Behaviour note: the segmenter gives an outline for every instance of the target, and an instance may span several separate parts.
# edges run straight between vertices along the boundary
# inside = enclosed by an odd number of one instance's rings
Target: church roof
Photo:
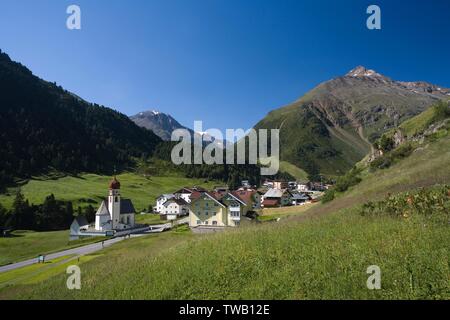
[[[135,213],[135,209],[133,205],[131,200],[129,199],[121,199],[120,204],[120,214],[128,214]]]
[[[104,216],[107,215],[109,216],[110,214],[108,210],[108,208],[106,204],[107,204],[107,200],[105,200],[101,202],[100,206],[97,211],[96,214],[96,215],[100,215]]]
[[[120,202],[120,214],[133,214],[136,212],[133,204],[131,200],[129,199],[121,199]],[[110,215],[107,204],[108,203],[108,199],[104,199],[106,200],[103,200],[96,214],[97,215]]]

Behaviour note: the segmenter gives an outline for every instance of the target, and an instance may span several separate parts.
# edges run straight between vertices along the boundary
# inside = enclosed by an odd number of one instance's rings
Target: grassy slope
[[[52,193],[60,200],[74,201],[74,209],[79,205],[86,206],[88,201],[94,201],[93,206],[102,199],[107,196],[107,190],[111,177],[92,174],[85,174],[78,177],[69,176],[53,180],[31,180],[22,187],[22,191],[27,199],[32,203],[38,204],[43,202],[44,198]],[[122,197],[132,199],[137,211],[147,208],[149,204],[154,205],[156,197],[163,193],[172,192],[181,187],[186,186],[200,186],[211,187],[217,183],[211,182],[205,183],[204,179],[194,179],[177,176],[161,177],[156,176],[148,178],[132,173],[126,173],[116,176],[121,183],[121,191]],[[6,207],[10,207],[14,198],[14,190],[9,190],[9,193],[0,195],[0,202]]]
[[[82,273],[82,290],[85,286],[84,277],[92,277],[96,279],[111,279],[113,282],[120,277],[120,273],[127,273],[125,260],[134,265],[142,263],[142,257],[144,257],[152,259],[163,253],[170,252],[172,248],[193,238],[193,234],[183,228],[179,228],[166,233],[156,234],[147,236],[123,241],[101,251],[81,258],[81,262],[80,266]],[[29,281],[25,282],[20,279],[14,283],[10,283],[9,287],[4,287],[6,281],[10,282],[15,278],[18,271],[10,271],[0,277],[0,300],[19,297],[23,294],[27,295],[31,293],[29,289],[33,290],[36,281]],[[65,269],[63,270],[58,269],[42,270],[45,272],[39,272],[32,275],[32,280],[34,280],[38,277],[43,277],[46,281],[48,273],[54,273],[65,274]],[[135,287],[142,287],[149,284],[144,281],[139,284],[132,279],[129,284]],[[64,278],[62,282],[58,283],[59,290],[66,291],[66,279]],[[108,290],[118,293],[121,288],[112,286]],[[26,276],[29,280],[30,275],[27,269],[26,272],[19,275],[22,277]],[[139,298],[130,291],[127,293],[129,298]],[[39,284],[50,284],[54,278],[51,280],[42,282]],[[87,261],[94,262],[94,264],[86,263]],[[78,264],[74,260],[71,264]],[[60,295],[55,292],[54,295]]]
[[[19,261],[36,257],[40,254],[45,254],[82,245],[98,241],[101,241],[102,238],[88,239],[77,241],[69,241],[69,231],[40,232],[26,231],[17,231],[13,233],[13,237],[5,238],[0,238],[0,265],[3,265]]]
[[[163,243],[171,247],[164,255],[155,255],[151,248],[154,241],[160,241],[155,237],[132,240],[112,248],[100,259],[94,259],[82,265],[83,275],[83,290],[75,291],[65,290],[65,275],[59,275],[37,285],[19,286],[0,292],[0,298],[38,298],[61,299],[84,298],[105,299],[182,298],[205,299],[241,298],[254,299],[365,298],[439,298],[450,299],[450,270],[448,262],[450,255],[450,230],[448,226],[430,224],[417,218],[401,221],[386,217],[371,218],[359,216],[358,205],[369,199],[381,198],[388,192],[396,192],[450,181],[450,139],[448,136],[385,170],[381,170],[366,176],[362,182],[334,201],[325,205],[319,204],[300,215],[287,218],[278,223],[243,228],[226,233],[179,239],[179,245],[174,246],[172,240]],[[371,265],[379,265],[382,271],[382,290],[372,291],[366,288],[367,268]],[[312,217],[323,217],[319,219],[306,219]]]
[[[288,173],[294,177],[298,180],[303,181],[307,181],[308,179],[308,175],[305,171],[290,163],[286,161],[280,161],[280,171]]]

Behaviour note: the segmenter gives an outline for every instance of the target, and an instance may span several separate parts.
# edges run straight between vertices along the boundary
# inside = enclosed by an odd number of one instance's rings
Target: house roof
[[[264,195],[265,198],[280,198],[288,191],[285,189],[276,189],[272,188],[268,190]]]
[[[194,199],[192,199],[192,202],[194,202],[201,198],[201,196],[205,195],[217,203],[224,207],[226,207],[226,205],[217,199],[213,193],[206,191],[202,192],[201,192],[199,196]]]
[[[203,188],[199,187],[185,187],[180,189],[173,193],[186,193],[193,194],[191,193],[198,191],[196,192],[200,192],[207,191]]]
[[[175,197],[175,195],[173,194],[163,194],[159,196],[158,199],[163,198],[163,197],[167,199],[170,199]]]
[[[257,192],[253,190],[252,191],[248,190],[239,190],[237,191],[233,191],[232,194],[240,198],[244,202],[248,205],[253,202],[253,195]]]
[[[89,225],[89,224],[85,216],[81,215],[75,217],[74,221],[76,221],[79,226],[82,226]]]
[[[295,193],[295,194],[292,195],[292,200],[309,200],[311,199],[308,195]]]
[[[170,203],[174,203],[173,202],[179,205],[188,205],[188,204],[184,199],[180,198],[175,198],[171,199],[168,199],[166,202],[165,201],[163,205],[166,206]]]
[[[197,198],[201,197],[202,193],[198,191],[195,191],[191,193],[190,196],[191,201],[194,200],[199,199]]]
[[[240,197],[235,195],[232,193],[229,192],[225,194],[222,198],[222,199],[226,197],[228,195],[235,199],[239,202],[244,205],[246,205],[245,201],[243,201]]]

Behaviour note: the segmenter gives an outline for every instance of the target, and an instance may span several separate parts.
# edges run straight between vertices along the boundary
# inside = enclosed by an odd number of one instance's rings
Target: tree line
[[[95,209],[90,205],[82,210],[80,206],[75,213],[72,202],[68,201],[57,200],[53,194],[46,197],[41,205],[30,204],[19,189],[16,195],[10,210],[6,209],[0,205],[0,228],[4,229],[21,230],[49,231],[66,230],[70,227],[75,215],[85,215],[88,221],[93,221],[95,217]]]

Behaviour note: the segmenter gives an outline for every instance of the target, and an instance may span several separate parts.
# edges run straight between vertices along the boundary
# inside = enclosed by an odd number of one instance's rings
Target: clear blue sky
[[[450,88],[450,0],[423,1],[379,0],[328,1],[200,0],[121,1],[117,0],[0,0],[0,48],[44,79],[55,82],[89,101],[109,106],[129,115],[148,109],[157,109],[172,115],[184,125],[192,127],[194,120],[204,120],[205,128],[250,128],[271,110],[293,101],[321,82],[345,73],[357,65],[363,65],[398,80],[424,80]],[[66,30],[66,7],[71,4],[80,5],[82,12],[82,31]],[[366,8],[371,4],[380,5],[382,12],[382,31],[371,31],[366,28]]]

